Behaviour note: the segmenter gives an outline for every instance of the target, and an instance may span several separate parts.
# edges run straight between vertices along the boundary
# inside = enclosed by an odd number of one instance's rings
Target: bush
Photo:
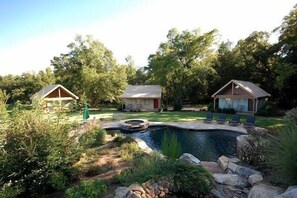
[[[212,176],[204,167],[200,166],[196,166],[188,164],[180,163],[175,163],[174,170],[174,174],[173,178],[174,180],[174,185],[177,191],[181,193],[195,197],[200,197],[204,195],[208,195],[210,193],[211,187],[214,181],[213,177]]]
[[[231,108],[223,108],[221,111],[221,113],[230,114],[235,114],[236,113],[235,109]]]
[[[94,179],[90,180],[85,180],[81,181],[79,185],[68,189],[66,190],[65,195],[66,198],[97,198],[102,196],[103,194],[103,193],[107,192],[107,187],[106,183],[100,180]]]
[[[114,178],[123,185],[128,186],[132,184],[133,183],[142,183],[148,181],[149,179],[156,178],[166,175],[170,175],[171,170],[173,170],[172,168],[173,164],[172,162],[164,159],[163,160],[159,153],[153,153],[153,155],[147,155],[137,158],[133,161],[132,167],[123,171],[118,175]]]
[[[134,183],[143,183],[151,179],[156,179],[167,178],[173,180],[175,189],[181,193],[198,197],[197,195],[205,195],[209,194],[211,186],[213,182],[213,177],[206,169],[201,166],[197,166],[182,164],[176,161],[168,160],[162,157],[157,153],[152,154],[154,155],[140,157],[135,160],[131,168],[123,171],[119,175],[114,178],[123,185],[128,186]]]
[[[173,111],[178,111],[182,110],[182,104],[180,103],[175,103],[173,106]]]
[[[269,101],[267,102],[261,106],[259,110],[257,111],[257,115],[264,116],[281,116],[282,114],[280,110],[275,103]]]
[[[213,112],[214,110],[214,104],[213,103],[209,103],[208,107],[207,108],[208,111]]]
[[[118,104],[117,107],[117,111],[123,111],[123,104]]]
[[[161,148],[162,154],[163,154],[172,159],[178,159],[181,154],[181,146],[179,142],[177,141],[177,137],[175,133],[171,133],[170,135],[167,135],[167,131],[163,136],[162,139]]]
[[[244,162],[248,164],[256,167],[260,169],[266,169],[267,167],[267,159],[268,161],[267,151],[269,150],[272,139],[267,136],[262,136],[258,134],[255,133],[250,135],[248,140],[247,140],[249,144],[244,147],[240,148],[238,151],[239,158]]]
[[[22,197],[25,195],[37,196],[38,194],[46,192],[50,190],[61,190],[66,188],[70,184],[76,169],[73,168],[73,164],[77,161],[81,152],[80,148],[76,141],[68,136],[69,128],[65,125],[55,122],[51,119],[47,119],[40,110],[22,111],[14,110],[12,117],[9,121],[9,127],[0,132],[0,145],[1,143],[0,158],[0,165],[1,169],[0,174],[0,186],[2,186],[1,194],[15,190],[15,197]]]
[[[289,185],[295,185],[297,182],[297,144],[297,120],[296,122],[297,113],[296,108],[288,112],[286,117],[288,124],[280,133],[277,140],[273,141],[271,149],[269,153],[270,154],[269,163],[273,169],[276,176]]]
[[[122,159],[126,160],[124,161],[129,161],[133,159],[133,156],[140,153],[140,148],[139,148],[137,143],[133,141],[133,142],[128,143],[124,143],[120,146],[120,150],[119,153]]]
[[[106,133],[107,132],[103,129],[97,126],[88,130],[83,134],[80,136],[79,140],[80,144],[84,146],[85,148],[89,148],[94,147],[101,145],[105,143]]]

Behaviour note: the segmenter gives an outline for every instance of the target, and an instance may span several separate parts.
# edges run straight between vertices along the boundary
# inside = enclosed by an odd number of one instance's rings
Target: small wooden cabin
[[[253,83],[248,81],[232,80],[231,80],[211,96],[214,98],[214,107],[216,107],[216,103],[218,102],[218,107],[222,109],[227,108],[232,108],[236,110],[238,112],[250,113],[252,114],[256,113],[259,109],[267,100],[271,95]]]

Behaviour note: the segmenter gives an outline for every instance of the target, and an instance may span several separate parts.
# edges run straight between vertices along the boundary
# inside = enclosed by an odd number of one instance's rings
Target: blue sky
[[[1,21],[0,26],[0,44],[2,47],[17,43],[24,39],[39,36],[48,32],[72,28],[76,26],[80,26],[85,23],[89,23],[98,19],[102,19],[107,18],[131,6],[133,6],[142,1],[128,0],[114,0],[110,1],[106,0],[0,0],[0,17]]]
[[[132,56],[137,66],[145,66],[149,55],[155,52],[161,42],[165,41],[169,29],[175,27],[181,31],[186,29],[191,30],[198,28],[203,32],[209,31],[215,28],[219,30],[220,36],[220,41],[228,39],[235,43],[240,39],[244,38],[254,31],[271,31],[281,24],[283,17],[289,14],[296,2],[291,0],[206,0],[90,0],[0,0],[0,75],[13,74],[20,74],[24,72],[36,72],[50,66],[50,60],[61,53],[67,52],[67,44],[73,41],[76,34],[90,35],[104,43],[106,47],[112,51],[118,63],[124,63],[127,56]]]

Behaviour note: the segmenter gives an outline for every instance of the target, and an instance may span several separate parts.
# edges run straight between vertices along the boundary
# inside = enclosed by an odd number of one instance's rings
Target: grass
[[[207,112],[205,111],[183,111],[151,112],[119,112],[115,109],[109,108],[107,109],[103,109],[100,111],[90,111],[90,119],[102,119],[111,121],[112,120],[121,120],[126,119],[139,118],[146,119],[150,121],[161,122],[190,122],[201,121],[205,119]],[[255,125],[260,127],[267,128],[279,128],[285,125],[283,117],[272,117],[256,116]],[[82,113],[77,112],[75,113],[69,113],[68,115],[70,120],[78,120],[76,121],[82,120]],[[246,119],[246,115],[241,115],[241,122],[244,123]],[[217,119],[219,117],[219,113],[214,113],[214,119]],[[231,120],[232,115],[228,115],[226,120]]]

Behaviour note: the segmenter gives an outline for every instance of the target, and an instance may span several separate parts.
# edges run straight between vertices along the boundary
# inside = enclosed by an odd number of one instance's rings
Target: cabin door
[[[253,111],[253,100],[249,99],[248,100],[248,111],[251,112]]]
[[[154,99],[154,109],[160,108],[158,106],[158,99]]]

